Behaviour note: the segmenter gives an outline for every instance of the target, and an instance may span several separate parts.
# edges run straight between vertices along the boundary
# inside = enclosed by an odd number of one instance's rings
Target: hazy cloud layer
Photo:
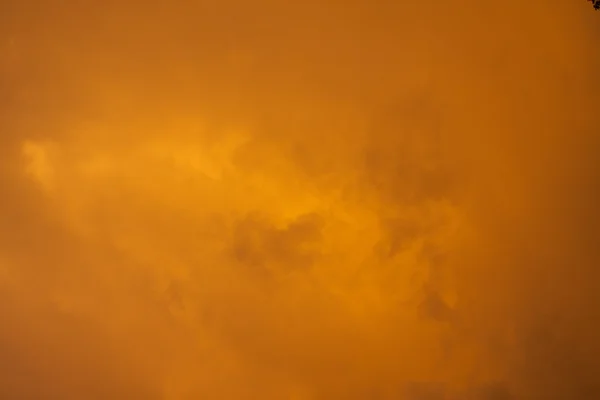
[[[383,399],[423,400],[596,399],[600,396],[600,342],[596,339],[600,318],[600,190],[598,106],[600,102],[598,18],[584,1],[426,2],[358,1],[312,1],[294,5],[276,1],[116,2],[2,1],[0,12],[0,399],[278,400]]]

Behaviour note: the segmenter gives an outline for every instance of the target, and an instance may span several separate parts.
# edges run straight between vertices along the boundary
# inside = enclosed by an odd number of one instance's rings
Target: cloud
[[[113,4],[93,5],[7,2],[0,14],[0,278],[0,397],[8,399],[298,399],[500,400],[597,397],[600,349],[594,334],[598,317],[598,170],[595,163],[599,143],[594,117],[599,87],[594,79],[600,57],[593,41],[596,21],[586,4],[551,2],[465,3],[463,7],[383,2],[311,2],[295,7],[267,0],[258,2]]]

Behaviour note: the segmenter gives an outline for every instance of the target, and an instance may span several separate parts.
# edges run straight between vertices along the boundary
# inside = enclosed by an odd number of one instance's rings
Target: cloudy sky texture
[[[585,0],[428,1],[334,0],[291,2],[270,0],[106,1],[3,0],[0,6],[0,398],[4,400],[287,400],[583,400],[600,398],[600,165],[600,128],[597,114],[600,103],[600,17]]]

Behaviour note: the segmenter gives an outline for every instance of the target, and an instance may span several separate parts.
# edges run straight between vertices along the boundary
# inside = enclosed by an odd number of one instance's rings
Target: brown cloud
[[[598,20],[585,2],[510,1],[499,4],[471,1],[460,5],[355,1],[291,4],[266,0],[257,2],[103,2],[99,7],[76,2],[3,2],[0,11],[0,229],[0,398],[17,399],[381,399],[431,400],[588,399],[598,398],[600,369],[598,274],[598,128],[594,119],[600,88],[594,79],[600,60],[595,42]]]

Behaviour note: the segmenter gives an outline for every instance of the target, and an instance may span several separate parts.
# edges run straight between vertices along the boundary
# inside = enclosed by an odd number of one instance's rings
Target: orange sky
[[[269,0],[104,2],[9,0],[0,3],[0,396],[4,400],[258,400],[422,400],[597,399],[600,395],[600,286],[600,172],[595,159],[600,150],[600,133],[597,116],[600,93],[599,16],[586,1],[534,0],[436,2],[366,0],[289,2]]]

